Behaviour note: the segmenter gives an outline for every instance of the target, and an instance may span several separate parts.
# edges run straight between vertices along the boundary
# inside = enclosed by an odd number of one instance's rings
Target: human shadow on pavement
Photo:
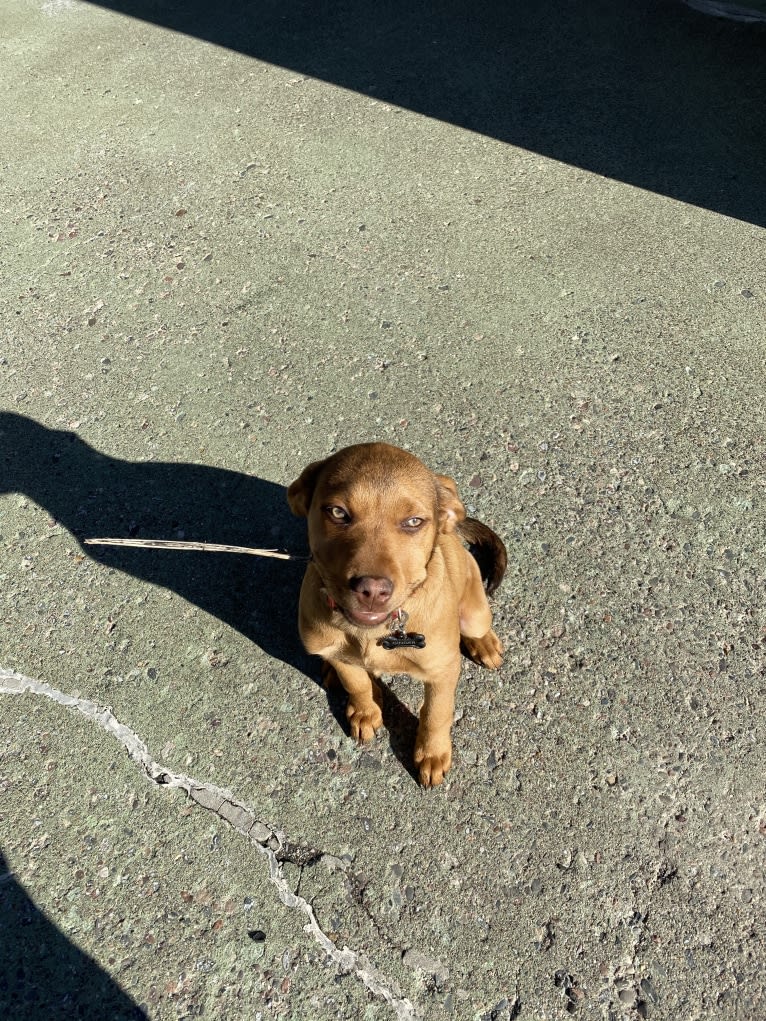
[[[675,0],[598,0],[584,4],[565,4],[557,0],[443,0],[341,0],[325,4],[305,0],[91,0],[102,6],[417,112],[634,186],[766,226],[766,189],[763,185],[763,155],[766,150],[766,70],[764,26],[744,26],[703,16]],[[509,181],[508,204],[533,202],[537,187],[531,165],[523,178]],[[467,202],[481,200],[481,180],[468,184]],[[248,99],[233,82],[237,104]]]
[[[149,538],[212,542],[260,548],[279,548],[298,555],[308,555],[305,522],[292,516],[287,504],[285,487],[257,476],[210,466],[186,463],[120,460],[96,450],[71,431],[50,429],[28,417],[0,411],[0,494],[18,492],[36,503],[77,540],[84,554],[106,568],[113,568],[175,593],[240,632],[270,655],[319,682],[319,661],[304,652],[297,633],[297,606],[305,562],[268,559],[249,555],[83,545],[86,538]],[[401,735],[390,731],[391,749],[409,771],[412,752]],[[387,724],[409,712],[390,690],[387,695]],[[345,731],[349,732],[342,707],[334,700],[329,706]]]
[[[147,1021],[148,1016],[93,959],[74,945],[37,907],[23,888],[8,871],[4,857],[0,852],[0,1017],[13,1021],[62,1021],[76,1018],[82,1021]]]

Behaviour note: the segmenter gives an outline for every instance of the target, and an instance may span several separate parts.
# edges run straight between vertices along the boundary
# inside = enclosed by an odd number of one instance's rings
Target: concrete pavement
[[[764,317],[763,94],[762,31],[706,19],[677,4],[594,4],[585,15],[543,3],[432,12],[422,6],[338,7],[334,18],[305,5],[88,4],[73,0],[8,0],[0,17],[1,154],[0,333],[0,1012],[10,1017],[152,1018],[754,1018],[762,1015],[766,809],[764,735]],[[307,462],[347,443],[377,438],[404,445],[456,480],[468,506],[507,539],[511,568],[494,604],[507,661],[496,675],[466,664],[457,702],[454,767],[442,789],[422,792],[409,765],[420,691],[404,677],[390,680],[385,729],[368,749],[355,748],[296,638],[298,566],[249,558],[86,548],[92,535],[157,536],[304,549],[303,531],[284,505],[284,489]]]

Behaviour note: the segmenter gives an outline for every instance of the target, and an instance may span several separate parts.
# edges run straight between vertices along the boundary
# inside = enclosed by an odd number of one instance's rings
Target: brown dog
[[[425,699],[420,714],[414,757],[423,786],[438,786],[451,765],[451,733],[455,693],[461,666],[461,647],[475,661],[495,670],[502,663],[502,645],[491,628],[491,615],[478,563],[482,564],[489,593],[499,585],[506,567],[506,551],[500,539],[486,526],[466,516],[453,479],[431,473],[413,454],[381,442],[348,447],[323,461],[311,463],[288,489],[288,501],[294,514],[307,517],[311,558],[300,594],[299,631],[306,650],[323,658],[326,683],[338,679],[349,696],[347,711],[352,736],[361,742],[370,740],[382,724],[381,695],[375,680],[383,674],[408,673],[425,683]],[[476,560],[463,545],[460,535],[472,544]]]

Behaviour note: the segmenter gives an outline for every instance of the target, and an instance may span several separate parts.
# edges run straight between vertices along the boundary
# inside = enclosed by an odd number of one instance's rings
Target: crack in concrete
[[[69,709],[76,710],[114,737],[122,744],[131,760],[137,763],[150,781],[157,785],[181,789],[202,808],[211,812],[225,821],[250,842],[267,859],[270,879],[276,888],[281,902],[288,908],[301,911],[308,919],[304,929],[344,973],[355,975],[372,994],[388,1003],[393,1009],[398,1021],[414,1021],[418,1014],[412,1002],[399,994],[394,982],[380,972],[360,953],[345,946],[340,951],[321,928],[311,904],[291,890],[281,867],[283,861],[303,865],[316,862],[325,856],[325,852],[288,841],[282,831],[275,829],[257,818],[251,809],[227,790],[168,769],[154,760],[145,744],[136,733],[116,718],[110,709],[86,699],[70,695],[48,684],[0,667],[0,694],[15,695],[30,693],[45,697]],[[339,859],[328,855],[335,864]]]

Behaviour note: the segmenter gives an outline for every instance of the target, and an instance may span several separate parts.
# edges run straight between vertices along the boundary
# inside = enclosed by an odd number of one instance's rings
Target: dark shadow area
[[[184,539],[266,548],[283,548],[292,553],[307,553],[305,523],[292,516],[287,505],[284,486],[244,473],[188,463],[133,462],[112,458],[90,447],[74,433],[48,429],[30,418],[12,413],[0,413],[0,492],[19,492],[32,499],[79,541],[93,537]],[[298,593],[306,564],[245,555],[89,546],[82,546],[83,553],[96,561],[172,591],[241,632],[269,654],[316,678],[317,672],[301,647],[297,632]]]
[[[338,0],[330,5],[301,0],[100,0],[100,5],[474,131],[587,170],[762,226],[766,225],[766,191],[763,174],[766,145],[766,32],[762,26],[747,26],[699,15],[675,0],[598,0],[569,5],[556,0],[440,0]],[[237,89],[231,103],[249,102]]]
[[[0,852],[0,1016],[8,1021],[47,1021],[55,1019],[90,1021],[146,1021],[148,1014],[131,999],[96,962],[72,943],[48,920],[8,871],[4,857]]]
[[[377,680],[383,695],[382,712],[391,750],[414,782],[419,783],[418,773],[413,757],[418,725],[418,717],[397,695],[390,684]]]

